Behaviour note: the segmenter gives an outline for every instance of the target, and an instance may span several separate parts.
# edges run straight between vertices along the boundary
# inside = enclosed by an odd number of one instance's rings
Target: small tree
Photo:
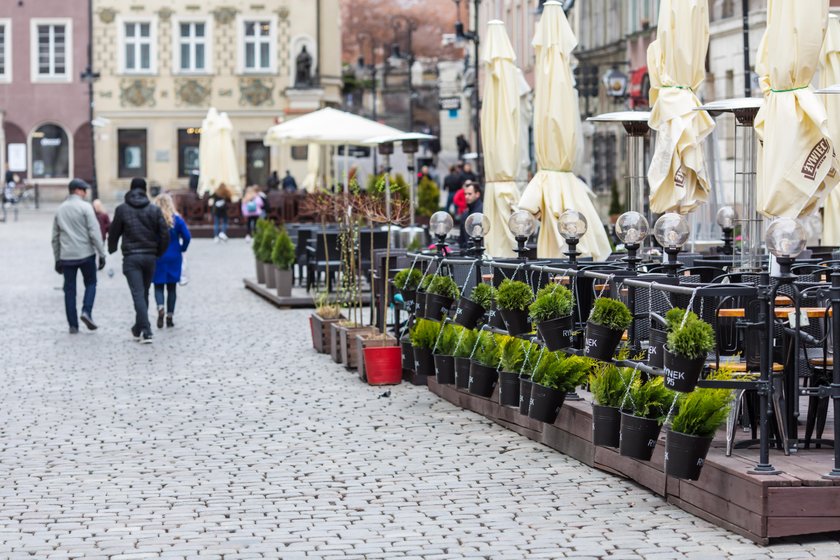
[[[440,190],[437,184],[427,176],[423,176],[418,185],[418,200],[417,211],[418,215],[425,217],[430,217],[439,209],[440,203]]]
[[[285,270],[290,270],[294,264],[296,259],[295,254],[295,248],[285,228],[280,228],[273,245],[271,255],[271,260],[278,269]]]

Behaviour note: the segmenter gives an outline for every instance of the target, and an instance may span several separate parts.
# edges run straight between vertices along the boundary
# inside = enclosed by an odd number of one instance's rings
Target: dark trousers
[[[160,308],[164,306],[164,288],[166,288],[167,295],[166,300],[166,310],[167,314],[172,315],[174,314],[176,299],[176,291],[177,283],[172,283],[160,284],[156,283],[154,289],[156,305]]]
[[[154,254],[134,254],[124,256],[123,263],[123,273],[126,277],[132,297],[136,315],[134,330],[149,334],[151,334],[151,330],[148,315],[148,303],[149,291],[155,268],[156,258]]]
[[[95,254],[85,259],[69,261],[61,261],[64,278],[65,309],[69,326],[75,328],[79,327],[76,302],[77,271],[81,270],[85,288],[83,297],[82,312],[92,315],[92,309],[96,293],[97,271]]]
[[[247,216],[247,222],[246,226],[247,230],[247,235],[253,236],[255,229],[257,221],[259,218],[259,216]]]

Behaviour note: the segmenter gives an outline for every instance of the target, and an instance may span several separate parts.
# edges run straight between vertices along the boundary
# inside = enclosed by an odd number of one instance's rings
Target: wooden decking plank
[[[680,493],[680,499],[721,519],[725,519],[735,525],[752,534],[759,535],[765,535],[763,512],[750,511],[728,500],[720,495],[691,484],[681,484]]]
[[[558,428],[554,426],[546,425],[542,433],[542,443],[567,455],[589,466],[594,466],[594,459],[595,447],[590,440],[586,440],[564,430]]]
[[[773,538],[840,531],[840,517],[769,517],[767,520],[767,537]]]
[[[664,495],[665,489],[665,476],[663,472],[648,462],[621,456],[618,451],[611,448],[595,447],[594,462],[595,467],[605,466],[609,469],[621,472],[626,476],[659,495]]]
[[[673,496],[669,496],[667,501],[679,507],[685,511],[725,529],[745,537],[759,544],[764,545],[769,544],[769,539],[763,534],[755,534],[725,519],[716,516],[702,509],[695,506],[689,502]]]
[[[773,517],[799,516],[808,517],[835,517],[840,523],[840,487],[813,487],[803,486],[794,488],[768,488],[768,500],[767,515]]]

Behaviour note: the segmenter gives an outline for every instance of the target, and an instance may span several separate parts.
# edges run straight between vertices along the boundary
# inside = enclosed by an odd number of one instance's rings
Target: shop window
[[[62,127],[54,124],[45,124],[36,129],[31,136],[32,170],[32,177],[45,179],[54,178],[68,178],[70,166],[70,148],[68,136]]]
[[[118,131],[118,178],[146,177],[147,173],[147,131],[144,129],[122,129]]]
[[[199,148],[201,128],[197,128],[178,129],[178,177],[183,178],[188,177],[194,171],[198,171],[199,167]]]

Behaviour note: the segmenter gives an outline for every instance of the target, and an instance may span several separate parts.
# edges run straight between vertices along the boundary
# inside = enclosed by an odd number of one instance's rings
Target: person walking
[[[452,165],[449,169],[449,173],[445,176],[443,185],[444,189],[447,193],[447,201],[444,209],[448,212],[452,212],[454,204],[454,197],[461,187],[463,182],[460,177],[460,172],[457,165]]]
[[[120,239],[123,256],[123,269],[132,297],[135,310],[135,322],[131,329],[132,335],[142,343],[147,344],[152,343],[152,333],[148,317],[148,296],[154,273],[156,259],[164,254],[168,247],[170,238],[168,226],[161,210],[150,202],[146,192],[146,180],[138,177],[132,179],[129,192],[125,196],[125,202],[117,207],[108,234],[108,249],[110,253],[116,252]]]
[[[285,176],[282,181],[283,191],[288,192],[293,192],[297,191],[298,187],[295,179],[291,174],[289,170],[287,170]]]
[[[173,319],[176,300],[176,288],[181,279],[183,260],[183,254],[188,248],[191,238],[189,230],[185,222],[176,210],[171,196],[167,194],[160,194],[154,201],[161,211],[169,229],[169,243],[165,253],[157,259],[153,278],[155,299],[158,313],[157,320],[157,328],[164,328],[164,314],[166,327],[174,327]],[[164,289],[166,293],[166,298],[164,303]]]
[[[470,215],[478,213],[483,213],[483,204],[481,188],[479,184],[471,181],[466,181],[463,188],[465,198],[467,203],[467,211],[461,215],[461,223],[460,244],[461,248],[466,248],[469,240],[465,226],[466,220]]]
[[[214,242],[218,243],[220,240],[224,241],[228,240],[227,232],[228,226],[228,206],[232,201],[233,195],[230,189],[222,182],[210,198],[209,203],[212,209],[214,220]]]
[[[99,328],[92,319],[92,312],[96,293],[97,273],[96,257],[99,257],[98,270],[105,267],[106,255],[97,220],[92,206],[85,199],[89,185],[81,179],[75,178],[69,182],[69,196],[59,207],[53,220],[52,241],[56,272],[64,276],[65,309],[70,334],[79,333],[79,318],[90,331]],[[77,271],[81,271],[85,288],[81,316],[77,316],[76,295]]]
[[[111,221],[109,216],[104,207],[99,199],[95,199],[92,204],[95,215],[99,224],[103,242],[106,240]]]
[[[246,219],[246,241],[250,241],[255,230],[256,222],[263,214],[264,203],[262,198],[259,194],[256,186],[247,187],[241,203],[241,213]]]

